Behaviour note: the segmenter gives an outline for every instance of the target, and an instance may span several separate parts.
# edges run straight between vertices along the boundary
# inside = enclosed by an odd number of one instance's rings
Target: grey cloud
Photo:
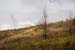
[[[47,8],[46,11],[47,9],[47,14],[48,18],[46,19],[50,20],[47,22],[52,22],[53,20],[53,22],[66,19],[67,17],[68,19],[69,12],[70,10],[73,11],[73,17],[75,13],[75,1],[73,0],[0,0],[0,22],[1,26],[3,24],[8,24],[8,25],[13,24],[13,22],[11,16],[13,16],[15,20],[16,25],[19,25],[19,27],[23,26],[18,24],[21,22],[24,22],[24,24],[27,20],[30,24],[30,22],[36,25],[37,23],[38,25],[38,23],[41,19],[43,15],[43,9],[45,6],[45,4],[47,4]],[[13,26],[11,25],[13,28],[14,24]]]

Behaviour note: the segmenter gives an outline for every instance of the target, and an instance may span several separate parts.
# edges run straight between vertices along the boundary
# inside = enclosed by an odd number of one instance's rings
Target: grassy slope
[[[52,50],[50,49],[57,50],[55,49],[60,50],[60,49],[63,50],[74,50],[75,46],[74,48],[75,44],[75,32],[72,32],[71,36],[69,33],[68,24],[67,22],[57,22],[59,23],[55,23],[51,25],[50,23],[47,27],[47,38],[45,41],[44,36],[44,31],[43,26],[37,26],[29,28],[17,29],[19,30],[12,31],[14,30],[10,31],[6,31],[0,32],[1,36],[0,34],[0,36],[2,39],[0,41],[0,46],[1,50],[11,50],[9,49],[14,50]],[[4,34],[7,34],[5,35],[4,36],[4,37],[1,35]],[[10,34],[11,33],[13,34]],[[7,36],[8,35],[10,36]]]

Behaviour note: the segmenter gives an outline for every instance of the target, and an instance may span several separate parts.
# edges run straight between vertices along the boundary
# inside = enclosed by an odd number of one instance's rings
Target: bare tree
[[[67,46],[71,46],[71,36],[73,33],[73,26],[75,22],[75,18],[74,20],[72,15],[73,13],[73,11],[71,10],[69,10],[69,19],[70,17],[69,22],[69,36],[68,40],[65,45],[65,49],[66,50],[67,48],[66,49]]]
[[[16,23],[13,15],[10,16],[14,27],[13,29],[13,33],[15,33],[16,27]]]
[[[46,36],[47,30],[47,24],[46,19],[47,19],[46,8],[43,13],[44,13],[44,21],[45,19],[44,23],[45,35],[45,40],[47,36],[47,34]]]
[[[69,33],[71,36],[72,32],[72,11],[70,9],[69,13],[69,17],[70,19],[69,23],[70,21],[69,26]]]
[[[47,4],[46,6],[47,3],[45,1],[44,5],[42,13],[43,11],[43,15],[39,23],[37,24],[42,25],[39,27],[43,29],[43,34],[44,32],[43,36],[46,41],[47,37],[47,14],[46,10],[47,8]]]
[[[44,19],[44,36],[46,41],[47,35],[47,19],[46,21],[47,17],[47,14],[46,9],[47,9],[47,5],[46,4],[48,3],[46,3],[44,9],[43,8],[43,13],[44,17],[43,15]]]

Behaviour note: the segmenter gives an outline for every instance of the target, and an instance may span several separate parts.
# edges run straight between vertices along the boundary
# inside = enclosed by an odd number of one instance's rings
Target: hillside
[[[60,50],[61,49],[62,50],[66,50],[64,49],[68,50],[69,48],[69,50],[73,49],[74,50],[75,49],[74,45],[75,47],[75,32],[73,31],[72,30],[70,35],[70,30],[69,23],[71,22],[67,21],[62,21],[64,22],[60,21],[62,22],[52,23],[48,24],[46,28],[47,28],[46,33],[47,38],[46,36],[47,39],[45,40],[44,38],[46,37],[44,36],[45,32],[44,25],[39,25],[27,28],[18,29],[16,30],[17,29],[13,30],[0,31],[0,50],[11,50],[9,49],[14,50],[34,50],[32,49],[37,50],[52,50],[50,49],[57,50],[55,49]]]

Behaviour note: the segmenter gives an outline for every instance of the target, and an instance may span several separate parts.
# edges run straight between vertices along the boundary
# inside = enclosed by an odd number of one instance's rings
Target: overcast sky
[[[27,26],[25,27],[32,25],[33,25],[33,26],[38,24],[40,21],[43,15],[43,10],[46,6],[47,17],[48,16],[47,20],[48,24],[49,22],[53,22],[57,21],[64,20],[67,18],[69,18],[70,11],[71,12],[72,12],[71,16],[72,14],[72,18],[75,14],[75,0],[0,0],[0,29],[6,28],[5,29],[9,28],[13,28],[14,27],[14,23],[17,27],[23,27]]]

